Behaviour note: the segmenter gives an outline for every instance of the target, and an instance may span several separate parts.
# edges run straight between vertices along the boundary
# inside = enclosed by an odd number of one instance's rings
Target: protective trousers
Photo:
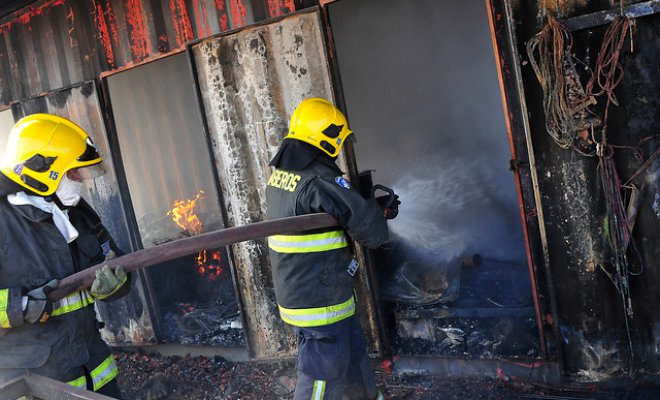
[[[98,332],[94,332],[85,338],[87,352],[87,360],[80,363],[72,363],[68,356],[67,352],[63,351],[51,354],[47,362],[42,367],[26,369],[6,369],[0,368],[0,384],[12,379],[17,378],[29,372],[61,381],[75,387],[92,391],[117,399],[123,399],[115,378],[118,372],[114,359],[107,346],[102,340]]]
[[[354,316],[336,323],[324,326],[309,328],[295,327],[298,344],[298,359],[297,363],[298,377],[295,393],[294,400],[341,400],[343,395],[350,399],[383,399],[375,384],[374,375],[366,349],[366,341],[358,319]]]

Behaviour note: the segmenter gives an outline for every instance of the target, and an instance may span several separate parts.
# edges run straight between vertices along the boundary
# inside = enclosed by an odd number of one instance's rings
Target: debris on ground
[[[126,399],[137,400],[146,400],[148,388],[152,386],[154,376],[164,377],[158,380],[168,388],[167,400],[292,400],[296,379],[295,363],[291,361],[245,362],[233,362],[218,356],[209,358],[200,356],[188,357],[152,355],[137,353],[115,353],[119,370],[118,381]],[[423,375],[399,375],[392,372],[392,361],[378,363],[376,371],[376,380],[386,399],[419,400],[519,400],[535,399],[550,400],[654,400],[660,398],[660,388],[638,387],[627,390],[608,391],[591,386],[582,390],[574,389],[569,390],[550,386],[540,386],[514,380],[502,380],[482,378],[452,378]]]

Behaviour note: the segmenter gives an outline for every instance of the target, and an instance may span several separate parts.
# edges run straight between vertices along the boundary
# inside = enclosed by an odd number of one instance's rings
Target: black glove
[[[53,305],[51,301],[47,298],[48,294],[56,288],[59,282],[57,279],[54,279],[42,286],[32,290],[27,293],[27,305],[23,311],[24,317],[24,321],[27,323],[45,322],[51,314]]]

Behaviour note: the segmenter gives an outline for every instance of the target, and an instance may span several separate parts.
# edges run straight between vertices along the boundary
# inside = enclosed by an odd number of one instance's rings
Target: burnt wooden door
[[[196,78],[205,124],[212,148],[228,226],[237,226],[263,221],[266,209],[265,196],[266,183],[271,171],[268,162],[275,154],[287,130],[290,116],[297,105],[307,97],[323,97],[337,104],[339,90],[334,82],[323,16],[320,9],[313,8],[281,18],[233,32],[215,36],[192,43],[188,48]],[[264,239],[232,245],[233,267],[242,306],[243,323],[252,358],[279,358],[292,356],[296,350],[294,336],[291,329],[280,320],[273,289],[267,246]],[[362,265],[358,292],[360,313],[365,331],[370,339],[370,349],[373,354],[382,352],[374,300],[368,288],[369,275],[362,253],[358,247],[357,251]],[[355,171],[354,165],[349,165],[349,156],[339,159],[343,171]]]

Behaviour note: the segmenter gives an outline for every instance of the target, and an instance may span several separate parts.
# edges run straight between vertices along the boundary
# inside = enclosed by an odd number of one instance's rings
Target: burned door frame
[[[391,345],[387,334],[384,305],[381,299],[375,266],[374,251],[356,244],[355,250],[358,257],[366,268],[366,274],[360,276],[362,286],[367,289],[362,294],[366,294],[372,314],[361,317],[364,325],[366,318],[370,319],[366,323],[373,327],[383,355],[391,356]],[[336,51],[330,16],[327,6],[341,0],[318,0],[323,20],[323,33],[325,38],[333,89],[335,93],[336,104],[344,113],[350,122],[350,113],[347,108]],[[357,166],[357,159],[353,143],[350,139],[344,145],[343,151],[348,169],[348,174],[353,185],[358,191],[365,192],[361,186],[360,173]]]
[[[487,0],[488,15],[505,117],[511,152],[510,170],[514,173],[528,264],[543,358],[551,362],[557,362],[563,371],[563,365],[556,299],[551,271],[549,252],[535,160],[521,77],[519,56],[516,49],[513,21],[509,0]]]
[[[559,331],[556,307],[549,261],[547,257],[548,251],[541,208],[535,169],[528,167],[534,163],[531,143],[526,136],[526,119],[520,121],[519,116],[525,115],[521,110],[525,103],[521,101],[522,91],[514,78],[515,55],[509,46],[509,30],[514,28],[507,25],[507,20],[504,16],[508,0],[486,0],[486,5],[502,99],[504,114],[511,153],[510,168],[514,175],[531,285],[542,359],[551,363],[561,361]],[[343,0],[318,0],[322,8],[329,34],[329,43],[333,42],[328,7]],[[337,74],[336,79],[340,81],[339,70],[334,52],[331,58]],[[354,159],[350,165],[355,165],[355,155],[351,146],[349,154]],[[345,109],[343,94],[338,94],[342,108]],[[383,322],[384,315],[381,309],[379,319]],[[524,157],[529,152],[531,162]],[[377,290],[378,286],[374,284],[371,288]],[[358,171],[350,171],[356,175]],[[332,52],[335,46],[330,46]],[[341,90],[341,84],[336,86]]]
[[[325,10],[319,7],[312,7],[288,15],[261,22],[239,29],[214,35],[207,38],[196,40],[188,43],[187,49],[195,76],[198,104],[202,114],[203,126],[210,142],[213,142],[208,113],[200,80],[198,65],[195,59],[195,47],[212,40],[216,40],[263,27],[272,26],[288,19],[300,18],[308,14],[316,14],[325,60],[321,60],[329,77],[329,84],[332,95],[339,108],[344,109],[344,100],[330,32],[329,20]],[[387,351],[381,314],[378,305],[375,280],[370,257],[357,243],[355,247],[357,258],[364,267],[360,276],[360,286],[358,290],[361,300],[359,305],[365,312],[360,313],[364,325],[366,325],[367,335],[370,339],[370,350],[373,354],[382,355]],[[292,356],[291,347],[280,343],[279,352],[261,342],[268,339],[258,335],[247,315],[246,302],[243,296],[239,296],[243,321],[251,358],[279,358]],[[353,150],[350,143],[345,146],[343,162],[348,170],[349,177],[356,183],[358,175]],[[288,336],[293,340],[293,335],[288,332],[291,328],[270,326],[270,331],[276,333],[272,336]],[[237,277],[241,271],[236,262],[234,249],[232,251],[233,267]],[[263,292],[265,288],[259,287],[248,279],[252,287],[246,291]],[[227,222],[231,222],[227,204],[223,204],[223,208]],[[238,282],[238,287],[242,288],[242,284]],[[216,155],[216,163],[220,161]],[[219,187],[223,185],[220,180]]]

